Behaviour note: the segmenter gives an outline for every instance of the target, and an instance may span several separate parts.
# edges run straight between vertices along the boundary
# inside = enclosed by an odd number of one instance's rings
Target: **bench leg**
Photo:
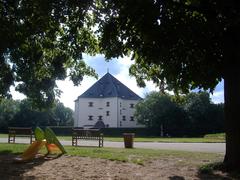
[[[101,138],[99,138],[99,147],[103,147],[103,139]]]
[[[77,146],[77,137],[72,137],[72,146]]]

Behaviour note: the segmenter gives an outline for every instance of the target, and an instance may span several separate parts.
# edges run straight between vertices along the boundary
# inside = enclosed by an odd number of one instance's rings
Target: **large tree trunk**
[[[236,67],[230,66],[232,67],[225,71],[224,82],[224,88],[225,110],[225,119],[226,141],[226,152],[224,160],[224,163],[228,171],[229,170],[240,170],[240,71],[239,66],[234,66]]]

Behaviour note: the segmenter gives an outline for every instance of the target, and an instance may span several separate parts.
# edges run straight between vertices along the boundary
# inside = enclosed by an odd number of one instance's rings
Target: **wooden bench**
[[[72,146],[78,146],[78,140],[97,140],[99,142],[98,146],[101,147],[103,147],[103,143],[104,139],[103,140],[103,135],[100,131],[99,129],[83,129],[73,128],[72,135]]]
[[[34,135],[33,131],[31,127],[9,127],[8,130],[8,143],[15,143],[15,138],[18,137],[30,137],[30,143],[31,145]]]

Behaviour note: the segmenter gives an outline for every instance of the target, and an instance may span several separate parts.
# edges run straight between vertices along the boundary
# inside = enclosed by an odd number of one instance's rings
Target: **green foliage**
[[[165,94],[161,94],[157,92],[152,92],[154,93],[149,94],[144,100],[136,105],[136,111],[135,115],[138,122],[147,125],[148,127],[152,127],[161,128],[161,125],[164,129],[172,127],[173,128],[186,124],[184,121],[185,119],[184,113],[180,107],[175,103],[171,100],[170,96]]]
[[[53,104],[56,96],[61,92],[57,89],[56,80],[64,80],[68,75],[76,86],[82,81],[84,75],[88,75],[97,77],[94,70],[86,65],[82,58],[82,53],[88,53],[93,55],[98,51],[97,42],[94,34],[90,27],[93,23],[93,17],[90,11],[93,6],[93,1],[76,2],[69,0],[51,1],[21,0],[15,1],[0,1],[0,37],[1,41],[0,46],[0,97],[4,97],[9,96],[9,86],[16,84],[16,90],[28,96],[39,107],[46,107]]]
[[[10,99],[2,99],[0,102],[0,129],[3,129],[9,126],[10,123],[13,119],[16,114],[20,111],[19,106],[20,102],[19,101],[15,101]]]
[[[73,124],[73,112],[71,109],[64,107],[62,103],[56,103],[56,104],[53,108],[49,109],[43,110],[36,109],[33,105],[31,100],[27,99],[21,101],[17,101],[5,99],[1,101],[0,106],[0,130],[3,130],[10,126],[24,127],[29,126],[33,127],[40,126],[48,126],[59,125],[64,126]]]
[[[216,162],[214,163],[203,165],[199,168],[199,173],[206,174],[213,174],[213,171],[216,170],[223,170],[224,165],[223,164],[222,162]]]
[[[159,1],[138,1],[128,0],[118,1],[114,0],[112,1],[100,1],[99,11],[105,15],[99,16],[99,26],[101,51],[105,54],[107,58],[129,55],[130,51],[135,62],[130,69],[130,73],[136,77],[137,81],[140,86],[145,85],[144,80],[152,80],[159,85],[163,83],[168,88],[186,92],[197,87],[205,89],[213,90],[216,85],[224,76],[225,65],[233,63],[236,65],[236,59],[233,61],[231,53],[237,53],[239,45],[239,24],[238,26],[239,17],[237,17],[240,8],[239,4],[225,1],[224,2],[215,0],[209,1],[194,0],[194,1],[185,0],[181,1]],[[237,46],[233,45],[237,42]]]
[[[74,119],[73,118],[73,111],[69,108],[65,107],[62,103],[57,103],[55,107],[53,109],[54,114],[55,118],[56,119],[59,126],[73,126]]]
[[[223,132],[223,121],[224,115],[223,106],[220,104],[215,104],[211,103],[210,99],[209,94],[205,92],[195,93],[191,93],[187,95],[179,97],[177,99],[182,99],[176,101],[176,97],[177,96],[171,96],[166,94],[162,94],[158,92],[152,92],[142,101],[136,105],[136,111],[135,116],[139,123],[147,125],[148,127],[161,129],[163,130],[165,135],[168,134],[172,136],[181,136],[185,135],[190,136],[197,136],[213,132]]]

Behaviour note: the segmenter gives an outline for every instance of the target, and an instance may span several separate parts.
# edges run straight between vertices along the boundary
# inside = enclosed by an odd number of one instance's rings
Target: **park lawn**
[[[184,151],[162,150],[143,149],[137,148],[130,149],[120,148],[109,148],[105,147],[101,148],[95,147],[82,147],[64,146],[66,151],[67,151],[67,155],[86,157],[106,159],[111,160],[125,162],[130,162],[142,165],[146,161],[150,159],[163,158],[181,158],[183,163],[187,163],[198,162],[198,159],[202,159],[199,163],[200,166],[203,161],[212,162],[221,161],[223,157],[223,154],[211,153],[189,152]],[[9,154],[21,154],[26,150],[29,145],[27,144],[14,144],[0,143],[0,155]],[[46,153],[45,148],[42,148],[41,152]]]
[[[0,138],[8,138],[8,134],[0,134]]]

